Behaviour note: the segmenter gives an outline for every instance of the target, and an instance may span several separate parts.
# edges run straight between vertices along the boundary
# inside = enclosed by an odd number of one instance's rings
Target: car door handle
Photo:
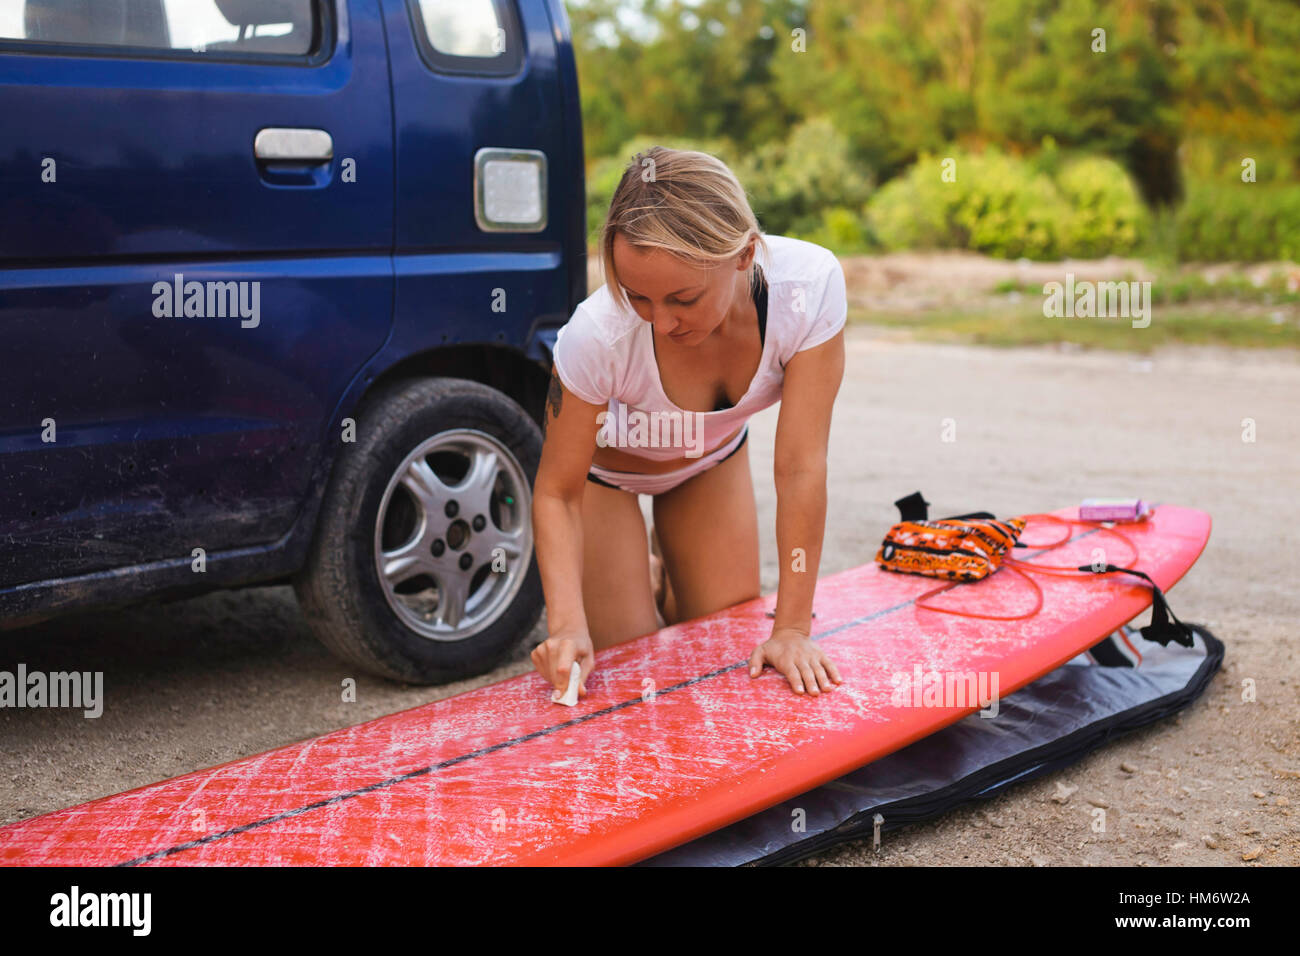
[[[332,136],[324,130],[305,128],[264,128],[255,135],[254,150],[257,161],[264,163],[322,164],[331,161],[334,155]]]

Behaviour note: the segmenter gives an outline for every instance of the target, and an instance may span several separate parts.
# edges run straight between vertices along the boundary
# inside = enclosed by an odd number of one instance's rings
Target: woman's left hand
[[[785,676],[796,694],[808,693],[815,696],[833,689],[834,685],[842,682],[838,670],[826,654],[805,633],[793,628],[773,629],[772,637],[755,647],[750,659],[750,677],[754,678],[760,675],[766,662]]]

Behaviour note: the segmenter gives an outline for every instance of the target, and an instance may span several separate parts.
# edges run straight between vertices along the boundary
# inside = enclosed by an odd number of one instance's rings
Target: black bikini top
[[[766,281],[760,266],[755,262],[754,276],[751,285],[751,295],[757,307],[758,324],[760,337],[760,348],[764,347],[767,312],[768,290]],[[735,407],[723,397],[717,404],[714,411],[720,411]]]

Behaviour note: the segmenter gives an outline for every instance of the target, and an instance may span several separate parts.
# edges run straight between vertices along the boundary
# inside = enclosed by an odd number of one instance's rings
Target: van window
[[[436,69],[453,72],[496,73],[514,73],[522,59],[522,40],[510,0],[411,0],[410,6],[419,44],[426,60]]]
[[[315,0],[0,0],[0,40],[43,44],[145,49],[206,54],[261,54],[306,55],[316,50],[320,33]]]

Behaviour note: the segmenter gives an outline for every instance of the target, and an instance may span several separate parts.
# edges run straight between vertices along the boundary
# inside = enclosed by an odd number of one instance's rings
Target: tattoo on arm
[[[563,391],[558,375],[553,367],[551,373],[542,425],[543,436],[545,439],[548,421],[553,417],[558,418],[561,410]]]

